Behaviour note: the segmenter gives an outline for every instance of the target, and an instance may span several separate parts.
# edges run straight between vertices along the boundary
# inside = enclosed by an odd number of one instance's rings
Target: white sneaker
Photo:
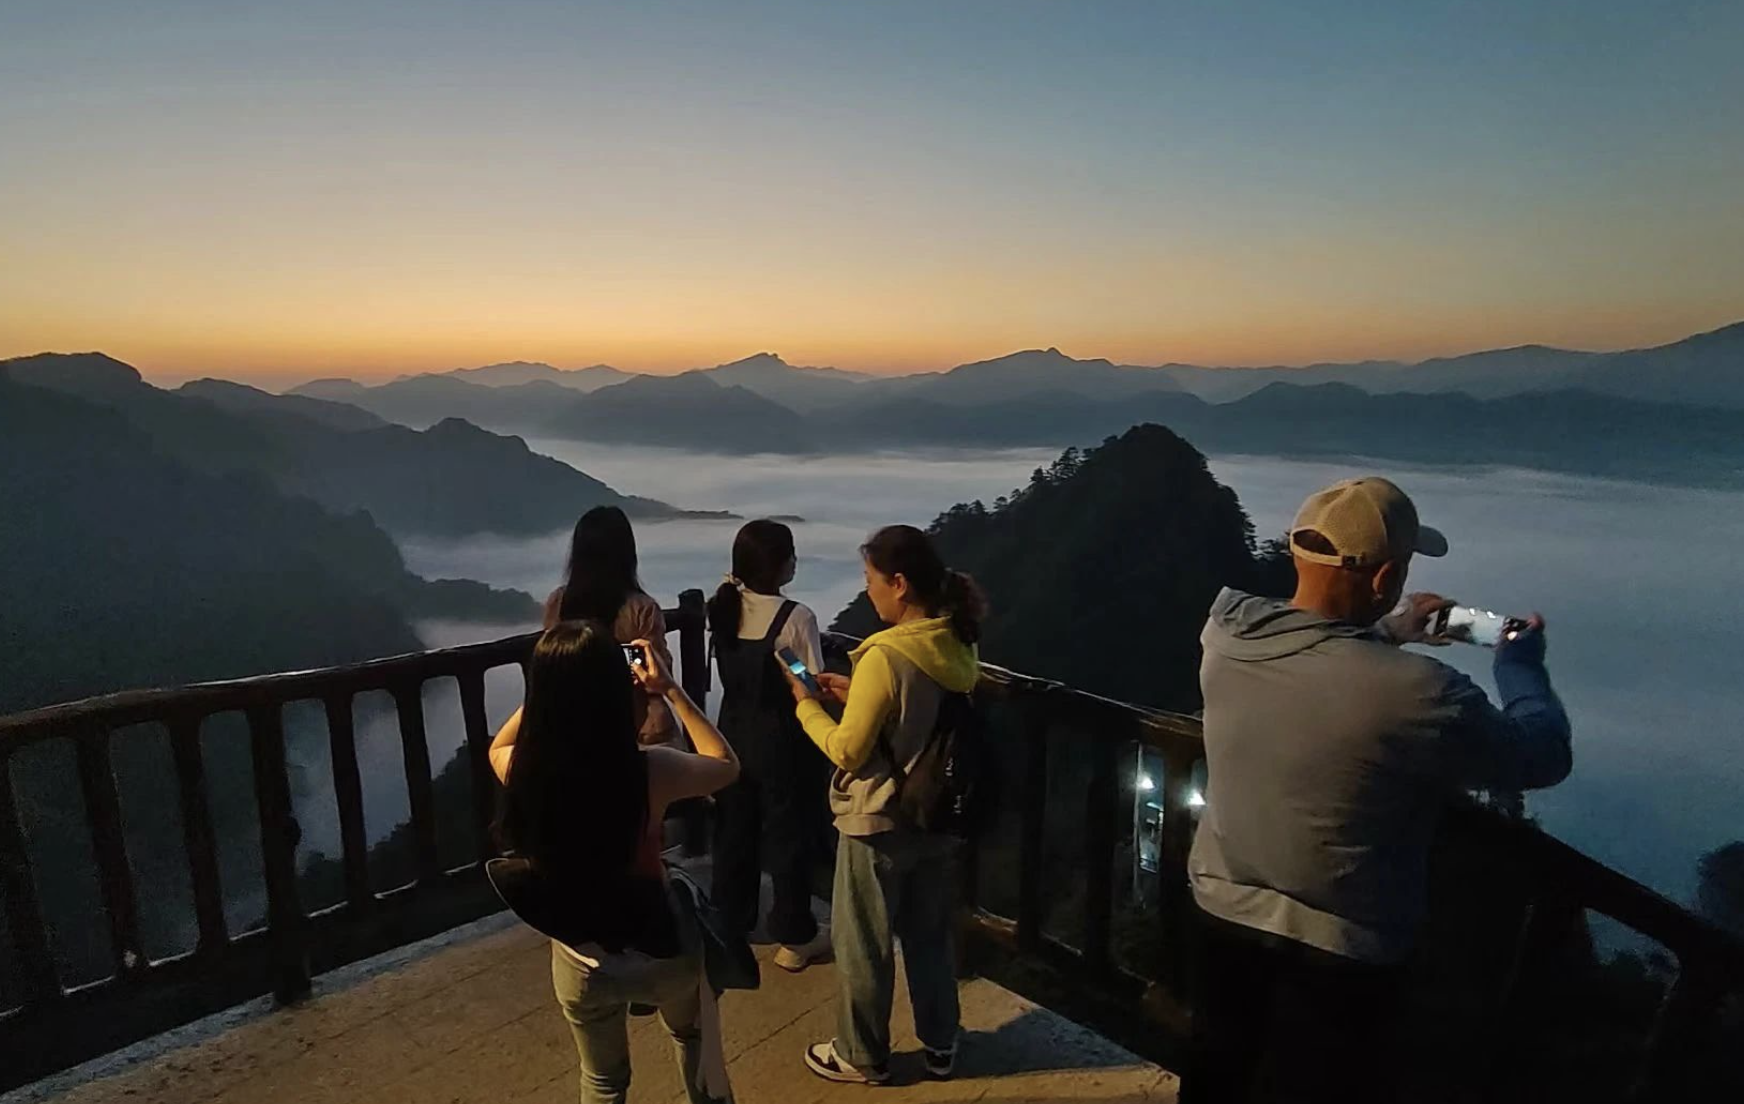
[[[809,1070],[821,1078],[837,1082],[876,1085],[889,1081],[889,1072],[887,1064],[873,1067],[856,1067],[842,1059],[836,1051],[833,1040],[829,1042],[813,1044],[805,1051],[805,1062]]]
[[[820,926],[818,934],[806,944],[795,946],[782,945],[772,958],[775,965],[789,972],[797,973],[802,971],[812,964],[830,961],[833,956],[833,949],[829,929]]]

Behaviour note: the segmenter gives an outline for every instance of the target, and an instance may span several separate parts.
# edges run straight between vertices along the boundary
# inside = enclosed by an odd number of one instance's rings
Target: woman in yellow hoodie
[[[985,605],[978,589],[968,575],[947,569],[927,535],[910,526],[890,526],[876,532],[862,548],[867,593],[880,619],[890,627],[868,638],[852,655],[853,675],[819,675],[823,694],[845,705],[838,724],[803,683],[791,678],[801,726],[836,767],[829,798],[840,836],[832,903],[832,929],[841,988],[836,1038],[809,1046],[804,1059],[813,1073],[836,1082],[879,1083],[888,1079],[895,938],[901,940],[916,1026],[929,1076],[949,1078],[954,1066],[959,1017],[951,924],[954,844],[949,836],[922,833],[900,818],[896,797],[902,779],[932,736],[945,696],[972,691],[980,674],[976,649]]]

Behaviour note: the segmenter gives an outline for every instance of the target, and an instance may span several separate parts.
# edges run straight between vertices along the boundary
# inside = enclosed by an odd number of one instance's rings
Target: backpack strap
[[[772,651],[778,638],[788,622],[798,603],[790,599],[784,601],[773,619],[762,643]]]

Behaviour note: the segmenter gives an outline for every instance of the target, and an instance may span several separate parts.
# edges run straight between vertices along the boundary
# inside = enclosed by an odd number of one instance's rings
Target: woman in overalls
[[[792,972],[829,957],[829,937],[812,913],[811,875],[822,854],[818,845],[826,825],[828,765],[803,732],[794,716],[791,695],[774,654],[785,647],[814,673],[822,667],[820,635],[814,611],[782,595],[781,588],[795,577],[796,561],[792,532],[786,525],[770,520],[754,520],[741,527],[734,542],[731,573],[708,604],[711,640],[723,690],[719,726],[740,754],[743,769],[738,781],[715,795],[716,834],[711,895],[715,905],[749,932],[758,925],[762,871],[770,874],[774,897],[765,928],[770,939],[780,944],[773,962]]]

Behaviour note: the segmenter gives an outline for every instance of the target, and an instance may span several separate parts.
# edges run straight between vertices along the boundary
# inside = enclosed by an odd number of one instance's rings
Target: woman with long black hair
[[[635,641],[640,662],[632,665],[606,625],[596,621],[562,621],[542,634],[528,666],[525,703],[497,733],[488,755],[505,789],[498,829],[503,843],[530,866],[543,916],[555,917],[564,937],[552,941],[553,990],[577,1043],[583,1104],[622,1104],[631,1078],[625,1015],[631,1002],[655,1006],[674,1041],[692,1104],[729,1098],[711,993],[705,990],[693,922],[672,906],[661,856],[660,826],[667,805],[713,793],[737,779],[740,766],[731,746],[676,682],[650,640]],[[663,699],[683,724],[697,752],[638,744],[647,705]]]
[[[666,641],[667,630],[659,603],[644,591],[638,577],[638,556],[634,532],[627,516],[615,505],[591,508],[578,519],[573,531],[564,584],[553,591],[544,603],[544,625],[547,629],[561,621],[594,620],[609,626],[613,637],[621,644],[646,639],[669,671],[674,664]],[[664,703],[652,698],[641,726],[640,741],[644,744],[674,743],[679,729]]]
[[[832,933],[840,987],[836,1037],[807,1047],[805,1063],[818,1076],[838,1082],[880,1083],[889,1079],[890,1019],[894,987],[894,943],[901,940],[916,1029],[929,1076],[948,1079],[954,1068],[959,1019],[952,934],[954,841],[946,835],[921,831],[902,816],[897,797],[903,780],[933,737],[948,695],[968,694],[980,676],[976,649],[986,604],[970,576],[947,568],[927,535],[911,526],[891,526],[876,531],[862,548],[867,596],[887,628],[869,637],[852,653],[853,675],[818,675],[824,694],[845,704],[838,724],[801,681],[789,678],[798,717],[809,737],[837,767],[829,795],[839,837],[832,902]]]
[[[718,723],[741,755],[744,768],[738,781],[717,794],[712,900],[730,920],[749,933],[757,924],[762,871],[770,873],[774,896],[766,927],[768,936],[781,945],[773,958],[777,966],[796,973],[829,954],[828,932],[820,929],[811,911],[810,875],[819,855],[817,844],[824,830],[826,764],[797,722],[781,671],[772,660],[780,649],[788,649],[814,672],[822,667],[820,634],[814,612],[780,592],[794,577],[797,563],[791,529],[777,521],[761,519],[746,523],[737,533],[732,552],[732,571],[708,604],[711,639],[723,693]]]

